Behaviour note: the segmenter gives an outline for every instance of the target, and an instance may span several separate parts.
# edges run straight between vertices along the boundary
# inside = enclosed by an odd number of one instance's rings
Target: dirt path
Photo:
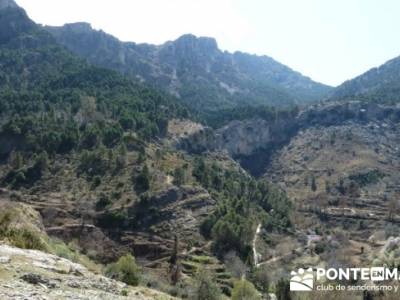
[[[259,266],[259,260],[260,254],[257,253],[256,244],[258,236],[261,230],[261,222],[257,227],[253,240],[252,245],[253,254],[254,266],[257,267]]]

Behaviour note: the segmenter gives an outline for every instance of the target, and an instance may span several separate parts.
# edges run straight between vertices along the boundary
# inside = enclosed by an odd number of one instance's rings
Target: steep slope
[[[332,99],[354,99],[384,103],[395,103],[399,102],[400,98],[400,57],[396,57],[377,68],[374,68],[359,76],[342,84],[333,91]]]
[[[371,119],[364,124],[353,119],[346,122],[327,127],[311,127],[300,132],[292,138],[288,145],[276,153],[266,174],[266,178],[278,184],[285,190],[295,206],[293,217],[297,233],[291,240],[276,246],[281,255],[276,255],[271,247],[260,246],[265,267],[271,269],[294,268],[300,265],[326,265],[330,266],[345,265],[396,265],[398,260],[399,243],[391,240],[400,233],[399,189],[400,179],[397,171],[400,165],[398,146],[400,139],[400,130],[398,120],[394,122],[389,119]]]
[[[186,110],[172,97],[156,91],[113,71],[92,66],[58,44],[52,36],[29,19],[24,11],[6,0],[0,0],[0,27],[3,33],[0,43],[0,145],[0,181],[2,197],[39,212],[43,220],[42,231],[65,242],[78,253],[84,253],[92,260],[106,264],[112,263],[128,252],[134,254],[142,270],[141,279],[144,284],[175,295],[193,299],[197,297],[199,282],[196,275],[204,269],[216,278],[215,289],[229,295],[235,280],[223,261],[225,254],[233,251],[235,260],[246,261],[251,253],[251,235],[257,220],[265,220],[264,228],[289,228],[288,211],[290,206],[285,195],[266,183],[260,184],[250,176],[226,154],[192,155],[176,149],[170,141],[169,126],[171,119],[185,117]],[[2,237],[23,243],[28,248],[44,249],[48,246],[37,238],[37,230],[14,230],[7,220],[0,223]]]
[[[109,147],[118,144],[118,140],[122,138],[122,130],[129,130],[144,139],[165,134],[167,118],[185,114],[185,110],[172,97],[154,90],[134,81],[125,78],[113,71],[91,66],[58,44],[51,35],[35,24],[28,18],[24,10],[14,5],[5,5],[3,0],[0,15],[0,122],[1,127],[0,140],[5,143],[0,152],[0,158],[5,158],[13,149],[26,150],[45,150],[49,153],[66,153],[77,147],[79,142],[79,136],[85,136],[86,131],[88,139],[79,147],[92,148],[101,142]]]
[[[233,53],[223,52],[219,49],[215,40],[211,38],[197,37],[188,34],[177,39],[158,46],[146,44],[124,43],[112,36],[100,31],[93,30],[89,24],[85,23],[66,24],[62,27],[44,27],[62,44],[71,50],[97,65],[117,70],[124,74],[139,78],[166,90],[179,97],[191,107],[198,111],[206,113],[225,108],[248,105],[271,105],[281,107],[286,107],[295,103],[304,104],[320,99],[330,91],[330,87],[317,83],[266,56],[259,56],[238,52]]]
[[[122,282],[99,275],[102,269],[101,265],[96,264],[87,257],[75,251],[71,245],[66,245],[62,241],[50,238],[45,231],[43,221],[39,213],[27,204],[20,203],[5,190],[0,189],[0,265],[1,269],[0,276],[0,299],[91,299],[95,298],[106,299],[172,299],[176,299],[165,294],[141,286],[133,287]]]
[[[263,228],[254,243],[260,268],[265,268],[273,279],[300,267],[309,266],[387,265],[397,266],[399,262],[400,241],[397,237],[400,231],[399,187],[400,179],[398,172],[400,165],[398,145],[400,141],[400,107],[360,101],[345,102],[327,103],[310,107],[293,116],[281,116],[271,120],[253,119],[241,121],[234,121],[217,130],[191,126],[191,134],[183,135],[177,140],[179,146],[189,151],[198,152],[216,150],[227,152],[240,161],[242,154],[265,175],[260,181],[271,181],[285,191],[294,207],[291,217],[293,224],[292,232],[279,233]],[[348,297],[355,300],[361,294],[356,294]],[[389,294],[385,294],[381,299],[391,299]],[[323,297],[315,292],[315,300]],[[266,159],[260,159],[259,153],[264,154]]]
[[[80,299],[84,300],[95,299],[107,299],[111,300],[116,299],[149,300],[170,300],[177,299],[166,294],[144,287],[131,287],[121,282],[116,281],[94,273],[90,271],[84,266],[61,257],[36,250],[29,250],[13,247],[6,244],[0,243],[0,253],[2,270],[0,276],[0,298],[5,300],[24,299]]]

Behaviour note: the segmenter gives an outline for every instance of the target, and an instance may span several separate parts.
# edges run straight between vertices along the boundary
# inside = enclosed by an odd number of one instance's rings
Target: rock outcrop
[[[162,89],[178,97],[192,108],[203,113],[214,112],[221,108],[230,108],[240,105],[257,105],[266,104],[281,107],[286,107],[294,103],[303,103],[318,100],[325,96],[332,88],[316,82],[267,56],[258,56],[240,52],[230,53],[220,50],[215,39],[206,37],[199,37],[189,34],[184,35],[173,41],[169,41],[161,45],[139,44],[131,42],[121,42],[116,38],[102,31],[97,31],[79,23],[77,24],[67,24],[61,27],[45,27],[58,41],[72,51],[96,65],[116,70],[124,74]]]
[[[131,287],[121,282],[116,281],[94,273],[81,265],[60,257],[40,251],[34,250],[25,250],[0,243],[0,298],[6,300],[30,299],[34,300],[55,299],[105,299],[136,299],[134,300],[176,299],[162,293],[142,287]]]
[[[183,248],[189,245],[196,246],[203,246],[205,241],[199,230],[201,224],[205,217],[212,212],[215,206],[215,201],[204,189],[197,187],[184,186],[182,187],[172,187],[168,190],[162,191],[128,208],[128,216],[134,223],[135,231],[125,231],[123,239],[126,245],[133,249],[136,256],[152,259],[169,256],[173,248],[175,235],[179,238],[181,247]]]
[[[0,9],[11,8],[15,8],[19,6],[16,4],[14,0],[1,0],[0,3]]]
[[[331,103],[314,106],[300,112],[295,118],[278,118],[274,120],[253,119],[240,121],[233,121],[221,128],[214,130],[208,127],[201,128],[189,135],[184,136],[180,138],[177,144],[178,148],[194,153],[200,153],[208,151],[226,151],[234,158],[238,159],[244,167],[254,174],[259,176],[265,168],[273,151],[279,149],[290,141],[290,139],[302,130],[313,127],[327,127],[354,123],[355,124],[365,124],[376,121],[385,122],[388,124],[398,123],[400,120],[400,107],[396,106],[387,106],[371,103],[359,102],[355,101],[344,103]],[[257,160],[256,168],[263,164],[261,169],[256,169],[251,160]]]

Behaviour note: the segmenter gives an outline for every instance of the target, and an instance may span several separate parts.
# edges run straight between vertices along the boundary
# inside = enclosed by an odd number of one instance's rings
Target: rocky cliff
[[[206,127],[200,128],[189,135],[183,136],[178,140],[177,145],[180,148],[190,152],[199,153],[207,151],[227,151],[232,157],[241,161],[245,168],[260,176],[268,163],[270,157],[274,150],[278,149],[290,141],[290,139],[300,131],[312,127],[327,127],[337,125],[342,125],[347,123],[366,124],[372,121],[383,120],[390,123],[398,123],[400,120],[400,107],[396,106],[388,106],[371,103],[360,102],[354,101],[355,102],[337,103],[332,103],[313,106],[300,112],[293,118],[283,117],[272,120],[255,119],[240,121],[233,121],[223,127],[216,130]],[[251,163],[255,160],[255,164]]]
[[[224,108],[230,108],[240,105],[260,105],[287,106],[295,103],[302,104],[320,99],[328,94],[331,88],[310,79],[267,56],[258,56],[240,52],[230,53],[220,50],[215,39],[206,37],[197,37],[190,34],[184,35],[173,41],[169,41],[161,45],[138,44],[130,42],[125,43],[104,32],[91,29],[89,24],[83,23],[67,24],[62,27],[45,27],[49,32],[62,44],[72,51],[87,59],[91,63],[116,70],[122,73],[163,89],[180,98],[193,109],[201,113],[209,113]]]

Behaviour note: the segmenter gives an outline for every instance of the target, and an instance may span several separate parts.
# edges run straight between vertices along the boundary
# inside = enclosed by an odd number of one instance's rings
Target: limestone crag
[[[249,156],[256,153],[261,150],[264,151],[268,149],[280,147],[290,141],[290,139],[300,131],[311,127],[320,126],[325,127],[349,123],[364,124],[375,121],[384,121],[390,124],[399,122],[400,118],[400,107],[396,106],[387,106],[370,103],[366,103],[354,101],[346,103],[330,103],[321,105],[313,106],[301,112],[293,119],[288,118],[284,119],[270,120],[254,119],[239,121],[233,121],[223,127],[216,130],[206,127],[196,131],[189,135],[182,137],[179,141],[177,146],[182,149],[195,153],[199,153],[207,151],[227,151],[232,157],[241,156]]]
[[[34,299],[32,300],[57,299],[79,299],[83,300],[96,299],[133,299],[137,300],[164,299],[176,299],[160,292],[141,287],[130,287],[125,284],[91,272],[86,267],[57,256],[36,250],[26,250],[9,246],[5,244],[0,244],[0,266],[1,270],[0,279],[0,298],[5,300]],[[122,295],[127,293],[127,297]]]

